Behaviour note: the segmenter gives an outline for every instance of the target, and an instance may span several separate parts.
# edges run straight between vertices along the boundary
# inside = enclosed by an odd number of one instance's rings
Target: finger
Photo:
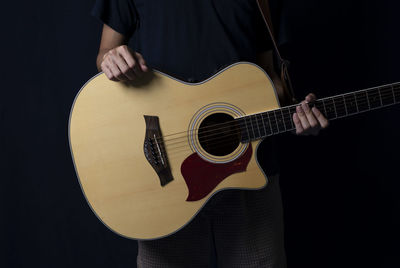
[[[307,103],[308,102],[309,103],[314,101],[315,99],[316,101],[316,97],[315,94],[311,93],[307,95],[305,99]]]
[[[121,71],[118,67],[114,60],[113,61],[112,57],[107,57],[106,60],[107,66],[111,71],[114,77],[118,79],[120,81],[125,81],[129,79],[121,72]]]
[[[103,61],[101,65],[101,69],[107,77],[110,80],[115,81],[119,81],[116,77],[115,78],[111,70],[104,61]]]
[[[122,74],[124,76],[129,80],[134,80],[136,77],[135,73],[128,65],[124,59],[120,54],[114,54],[111,58]]]
[[[304,130],[305,131],[309,130],[310,129],[310,125],[304,112],[301,106],[298,106],[296,107],[297,115],[301,123],[302,127]]]
[[[303,128],[300,120],[297,113],[294,113],[293,116],[293,121],[295,125],[296,129],[296,134],[299,135],[303,133],[304,131],[304,129]]]
[[[306,103],[302,103],[301,106],[303,110],[312,129],[319,128],[319,123],[311,110],[308,104]]]
[[[129,69],[129,75],[134,77],[135,78],[141,74],[142,72],[140,68],[138,66],[138,62],[132,54],[127,46],[122,46],[117,49],[120,56],[125,63],[128,68],[127,73]]]
[[[107,67],[102,67],[102,70],[105,74],[109,80],[115,81],[117,80],[114,76],[111,70]]]
[[[323,114],[315,107],[313,107],[312,110],[313,113],[317,119],[322,129],[323,128],[327,128],[329,126],[329,122]]]
[[[135,56],[137,60],[138,61],[142,71],[145,72],[149,71],[148,70],[148,68],[145,61],[143,57],[140,53],[135,52]]]

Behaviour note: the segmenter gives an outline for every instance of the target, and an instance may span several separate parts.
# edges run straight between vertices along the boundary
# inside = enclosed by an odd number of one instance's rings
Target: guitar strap
[[[281,57],[276,40],[275,41],[274,35],[268,0],[257,0],[258,6],[268,30],[268,33],[272,41],[273,46],[276,58],[279,62],[281,75],[280,75],[283,87],[285,94],[289,94],[289,98],[293,103],[297,103],[289,74],[288,69],[289,62]]]

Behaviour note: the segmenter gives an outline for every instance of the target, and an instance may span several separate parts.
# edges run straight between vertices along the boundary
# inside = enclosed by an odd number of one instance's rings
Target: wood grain
[[[193,152],[189,150],[172,151],[166,148],[174,180],[162,188],[156,173],[144,157],[143,148],[145,129],[144,115],[158,116],[163,136],[186,131],[194,114],[207,104],[218,102],[230,103],[238,107],[248,115],[279,107],[276,93],[268,76],[256,65],[245,63],[239,63],[229,67],[219,74],[202,83],[196,84],[184,83],[158,72],[154,72],[140,82],[132,83],[120,83],[109,81],[103,73],[92,78],[79,92],[72,108],[69,128],[70,144],[75,166],[83,192],[92,209],[102,222],[116,233],[129,238],[140,239],[154,239],[166,236],[177,231],[189,222],[213,194],[222,189],[230,188],[259,189],[266,185],[266,178],[256,162],[256,150],[251,159],[246,172],[234,174],[223,181],[204,199],[194,202],[187,202],[188,190],[180,171],[181,163]],[[187,139],[181,138],[182,145],[187,145]],[[257,147],[258,142],[253,142],[253,148]]]

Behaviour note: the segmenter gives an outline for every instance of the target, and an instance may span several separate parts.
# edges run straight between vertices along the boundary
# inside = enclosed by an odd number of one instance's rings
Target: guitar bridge
[[[164,186],[173,180],[173,178],[168,160],[160,127],[159,122],[159,118],[156,116],[149,116],[145,115],[146,131],[144,143],[144,154],[146,158],[157,174],[159,178],[161,186]]]

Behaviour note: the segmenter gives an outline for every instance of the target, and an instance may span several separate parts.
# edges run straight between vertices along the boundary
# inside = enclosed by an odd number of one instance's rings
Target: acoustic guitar
[[[138,81],[126,83],[109,81],[102,72],[89,80],[78,93],[71,110],[69,126],[69,141],[75,167],[83,193],[93,211],[106,226],[121,236],[136,239],[157,239],[176,232],[190,222],[213,195],[224,189],[239,189],[254,190],[266,187],[268,179],[257,161],[257,148],[261,140],[267,137],[296,129],[291,119],[297,105],[281,108],[273,84],[267,74],[256,65],[242,62],[232,65],[202,83],[186,83],[157,71],[152,71]],[[345,117],[395,104],[400,102],[400,83],[396,83],[316,100],[313,104],[331,120]]]

